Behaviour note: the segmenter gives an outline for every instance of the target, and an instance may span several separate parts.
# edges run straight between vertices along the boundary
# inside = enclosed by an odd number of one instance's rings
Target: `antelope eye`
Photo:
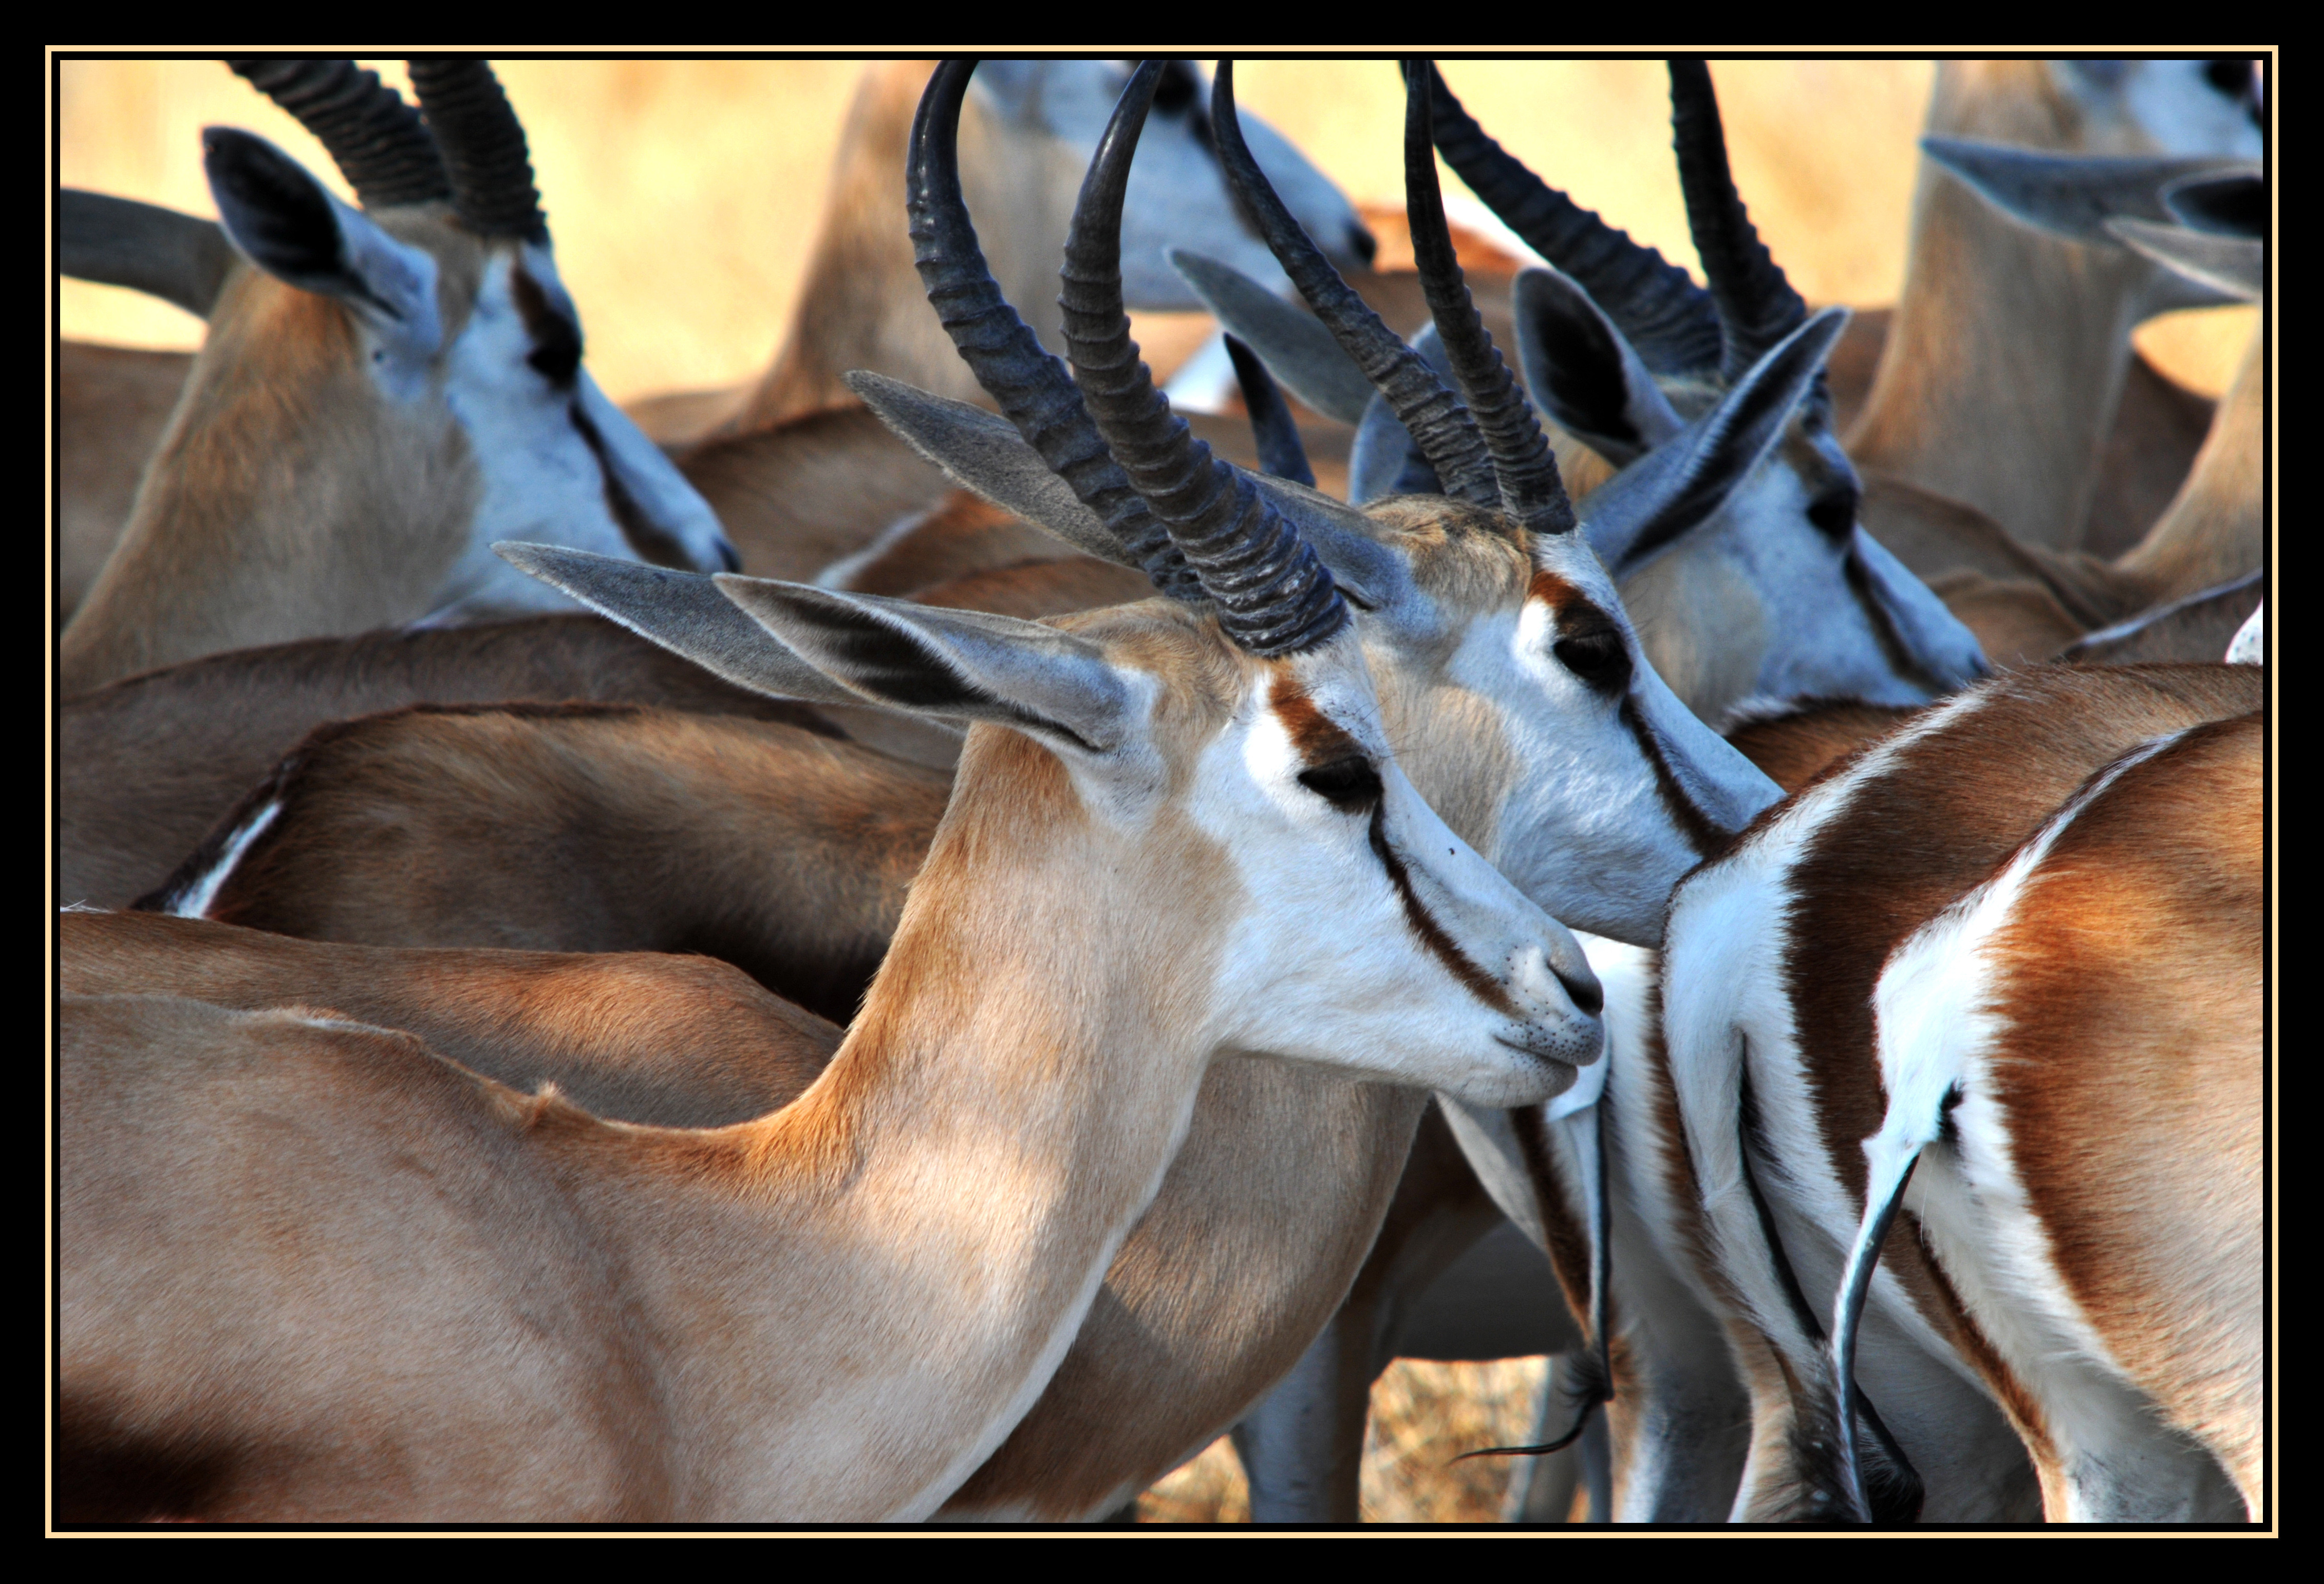
[[[1859,492],[1852,486],[1840,485],[1823,491],[1807,506],[1806,514],[1812,524],[1828,538],[1842,541],[1849,537],[1855,526],[1859,504]]]
[[[554,384],[560,387],[567,385],[575,379],[582,356],[582,345],[577,335],[551,332],[547,339],[534,347],[526,359],[529,365]]]
[[[2248,59],[2212,59],[2206,65],[2205,77],[2214,90],[2231,99],[2240,100],[2250,93],[2254,78],[2254,63]]]
[[[1342,810],[1352,813],[1366,811],[1379,801],[1384,789],[1377,767],[1368,759],[1351,757],[1304,770],[1297,778],[1301,784]]]
[[[1558,660],[1581,679],[1595,687],[1612,688],[1627,680],[1629,668],[1628,656],[1618,631],[1605,627],[1561,638],[1552,648]]]

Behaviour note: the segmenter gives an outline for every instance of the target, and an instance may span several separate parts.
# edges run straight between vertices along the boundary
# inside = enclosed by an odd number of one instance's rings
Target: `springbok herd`
[[[1102,1520],[1232,1428],[1261,1520],[1352,1521],[1367,1393],[1421,1290],[1502,1216],[1545,1252],[1570,1312],[1544,1445],[1575,1446],[1593,1517],[1622,1523],[2267,1520],[2263,335],[2214,412],[2136,361],[2133,328],[2160,311],[2263,297],[2263,83],[2249,60],[1941,62],[1902,297],[1885,317],[1810,309],[1748,217],[1704,61],[1669,63],[1673,142],[1702,284],[1505,152],[1426,60],[1403,62],[1408,271],[1287,140],[1236,110],[1231,62],[887,61],[866,71],[789,340],[756,387],[616,406],[592,382],[517,118],[485,61],[414,59],[411,103],[350,60],[259,56],[226,63],[318,135],[361,207],[251,133],[202,134],[216,222],[88,191],[57,198],[62,271],[161,296],[208,321],[193,357],[64,344],[59,355],[56,1220],[51,1523]],[[1132,341],[1128,309],[1210,312],[1225,334],[1211,411],[1176,412]],[[1447,223],[1436,154],[1507,232]]]

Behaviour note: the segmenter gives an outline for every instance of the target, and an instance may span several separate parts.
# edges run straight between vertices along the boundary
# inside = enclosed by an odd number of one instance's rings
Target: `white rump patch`
[[[234,833],[218,861],[204,873],[167,909],[170,916],[189,918],[206,918],[221,889],[253,843],[269,828],[282,809],[280,799],[270,801]]]
[[[2224,658],[2227,664],[2260,665],[2265,664],[2264,600],[2232,638]]]

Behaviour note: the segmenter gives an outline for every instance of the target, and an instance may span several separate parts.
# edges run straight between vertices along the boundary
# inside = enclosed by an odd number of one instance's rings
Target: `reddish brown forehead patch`
[[[1569,581],[1547,570],[1536,569],[1532,576],[1528,588],[1528,599],[1544,602],[1554,612],[1561,612],[1570,604],[1576,603],[1588,603],[1586,595]]]
[[[1285,727],[1302,760],[1310,766],[1321,766],[1355,756],[1365,756],[1363,748],[1351,735],[1324,714],[1297,682],[1286,673],[1278,673],[1269,689],[1269,706]]]

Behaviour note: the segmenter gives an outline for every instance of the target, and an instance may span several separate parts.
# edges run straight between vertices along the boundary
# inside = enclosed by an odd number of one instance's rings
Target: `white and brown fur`
[[[166,1453],[214,1470],[200,1515],[925,1516],[1031,1404],[1176,1147],[1213,1051],[1269,1051],[1490,1097],[1534,1098],[1598,1044],[1555,975],[1587,972],[1570,940],[1434,820],[1388,761],[1354,643],[1343,637],[1294,661],[1250,662],[1194,618],[1152,606],[1074,621],[1083,689],[1100,654],[1118,683],[1086,694],[1055,678],[1038,696],[1072,723],[973,731],[954,800],[867,1008],[822,1078],[793,1106],[738,1128],[690,1133],[607,1124],[549,1094],[529,1098],[459,1070],[408,1036],[289,1013],[235,1014],[182,999],[103,997],[67,1005],[62,1400],[71,1441],[110,1468]],[[1297,774],[1354,753],[1378,762],[1382,784],[1369,818],[1291,786]],[[339,1266],[330,1282],[266,1283],[268,1231],[287,1215]],[[276,1327],[291,1303],[313,1349],[272,1352],[263,1373],[227,1365],[250,1326]],[[301,1121],[258,1155],[229,1147],[268,1092]],[[422,1275],[358,1252],[380,1235],[443,1254]],[[355,1323],[378,1341],[352,1373],[328,1339]],[[1349,928],[1318,940],[1310,925],[1326,898]],[[527,1362],[477,1377],[479,1351]],[[1064,744],[1122,732],[1093,755]]]
[[[1226,1428],[1330,1319],[1387,1209],[1423,1099],[1395,1091],[1236,1062],[1213,1068],[1180,1159],[1109,1277],[1108,1292],[1043,1402],[954,1503],[954,1511],[1072,1517],[1107,1512]],[[1535,896],[1632,938],[1651,938],[1668,886],[1748,809],[1775,794],[1654,688],[1618,707],[1533,668],[1563,629],[1618,622],[1618,608],[1585,548],[1552,542],[1529,554],[1486,515],[1433,500],[1379,508],[1381,541],[1399,548],[1435,613],[1419,632],[1362,618],[1388,727],[1430,800]],[[507,916],[530,921],[523,944],[702,945],[702,934],[602,936],[560,909],[515,903],[507,845],[492,853],[493,801],[457,765],[570,780],[585,738],[593,759],[622,745],[592,799],[678,772],[710,789],[705,802],[780,820],[779,761],[763,751],[728,769],[672,751],[678,738],[740,741],[763,729],[566,717],[496,722],[462,713],[358,723],[327,752],[352,757],[325,803],[292,788],[290,809],[214,888],[211,916],[271,923],[323,918],[346,939],[506,941],[486,933],[363,935],[386,919],[391,930],[491,928],[455,896],[414,907],[359,906],[353,895],[389,879],[346,871],[371,815],[453,842],[447,870],[492,864]],[[728,829],[723,819],[688,827],[648,813],[669,919],[695,933],[733,906],[698,880],[724,863],[680,863],[664,843],[718,843]],[[576,828],[567,816],[600,804],[566,795],[542,825],[544,852]],[[1705,777],[1733,783],[1704,814]],[[815,916],[835,929],[854,913],[835,906]],[[1635,737],[1653,721],[1656,763]],[[383,803],[365,787],[412,788]],[[1116,1411],[1130,1398],[1153,1405],[1141,1416]],[[558,894],[534,866],[534,892]],[[753,794],[754,767],[767,768],[766,790]]]
[[[580,363],[582,333],[546,242],[479,237],[439,202],[365,213],[345,207],[272,147],[244,135],[211,159],[260,163],[270,180],[311,184],[310,204],[327,207],[332,235],[300,241],[337,253],[337,275],[296,287],[273,275],[281,239],[228,200],[228,233],[269,264],[230,269],[210,314],[210,326],[118,539],[60,639],[60,692],[69,696],[129,674],[221,650],[401,623],[444,610],[551,609],[555,603],[487,553],[493,539],[530,535],[669,564],[716,568],[731,555],[706,505],[596,387]]]
[[[1690,878],[1674,898],[1662,972],[1664,1041],[1689,1166],[1699,1192],[1699,1287],[1717,1301],[1753,1404],[1751,1452],[1734,1515],[1757,1519],[1844,1515],[1822,1349],[1841,1261],[1866,1211],[1863,1141],[1880,1130],[1885,1106],[1874,998],[1898,950],[2033,838],[2094,770],[2153,738],[2256,708],[2264,678],[2228,667],[2052,668],[2005,677],[1923,714],[1770,814],[1726,855]],[[1910,1205],[1888,1244],[1858,1355],[1856,1379],[1926,1491],[1920,1515],[1929,1518],[2029,1518],[2042,1505],[2033,1467],[2017,1450],[2028,1398],[1969,1292],[1930,1254]],[[1901,1476],[1874,1493],[1875,1515],[1911,1502]],[[1883,1437],[1868,1423],[1857,1432],[1877,1476]]]

